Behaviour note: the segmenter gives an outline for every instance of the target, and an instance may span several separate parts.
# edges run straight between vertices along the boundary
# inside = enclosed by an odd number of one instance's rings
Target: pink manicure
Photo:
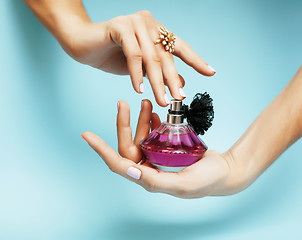
[[[167,94],[164,94],[164,98],[167,104],[171,103],[170,102],[168,97]]]
[[[210,70],[211,71],[216,73],[216,70],[212,67],[208,65],[208,67]]]
[[[183,89],[184,88],[179,88],[179,92],[182,97],[186,97],[186,95]]]
[[[139,180],[141,176],[141,172],[140,170],[136,168],[131,166],[131,167],[128,168],[126,172],[128,176],[129,176],[137,180]]]
[[[139,87],[140,88],[140,92],[143,93],[144,91],[144,86],[142,82]]]

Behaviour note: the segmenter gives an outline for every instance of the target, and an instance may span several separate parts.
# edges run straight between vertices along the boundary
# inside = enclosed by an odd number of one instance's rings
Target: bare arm
[[[69,41],[72,36],[77,30],[82,28],[81,27],[91,23],[91,21],[83,5],[81,0],[46,0],[48,1],[40,0],[25,0],[26,3],[32,11],[40,21],[51,33],[59,42],[63,47],[70,45]]]
[[[244,188],[250,184],[267,168],[290,146],[302,136],[302,68],[301,66],[297,73],[285,88],[281,92],[266,108],[255,120],[244,134],[231,148],[228,152],[232,157],[230,158],[233,163],[237,165],[235,175],[238,175],[238,179],[242,179],[241,188]]]

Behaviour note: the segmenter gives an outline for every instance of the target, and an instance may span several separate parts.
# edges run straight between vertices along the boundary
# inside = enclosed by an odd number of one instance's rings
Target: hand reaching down
[[[183,79],[178,74],[174,61],[173,55],[180,58],[184,63],[190,66],[198,72],[206,76],[211,76],[215,74],[215,70],[199,57],[185,41],[176,36],[173,54],[165,49],[164,44],[154,44],[160,37],[160,28],[164,26],[153,17],[151,13],[145,10],[126,16],[119,16],[104,22],[92,22],[80,0],[51,0],[47,1],[37,0],[27,0],[25,1],[37,17],[54,36],[58,41],[62,47],[71,57],[79,62],[110,73],[122,75],[130,75],[134,90],[138,93],[144,93],[143,76],[147,75],[151,85],[157,103],[161,106],[167,106],[169,102],[164,85],[167,85],[173,98],[181,100],[186,96],[183,89],[184,83]]]

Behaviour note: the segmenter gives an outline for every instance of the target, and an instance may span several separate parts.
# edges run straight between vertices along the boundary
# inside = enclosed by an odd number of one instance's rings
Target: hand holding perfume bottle
[[[228,153],[222,154],[212,150],[207,150],[204,154],[202,160],[195,163],[179,172],[175,173],[160,171],[152,166],[148,161],[142,162],[143,155],[139,145],[140,142],[147,138],[150,132],[157,128],[161,125],[161,121],[157,114],[152,112],[152,103],[148,100],[143,100],[134,139],[132,137],[132,130],[130,126],[130,112],[129,105],[124,101],[119,101],[118,106],[117,124],[118,146],[119,154],[106,144],[103,139],[90,132],[83,133],[82,136],[88,143],[102,158],[112,171],[140,185],[150,192],[161,192],[182,198],[196,198],[208,195],[225,195],[234,191],[230,186],[229,173],[229,166],[227,162],[231,156]]]
[[[140,164],[142,154],[140,150],[139,143],[148,136],[150,129],[153,130],[161,124],[158,115],[152,112],[152,106],[149,100],[143,100],[140,115],[134,140],[132,140],[130,121],[130,113],[128,104],[123,101],[119,101],[119,109],[117,119],[118,142],[120,155],[105,143],[100,137],[90,132],[83,133],[82,136],[88,143],[103,159],[112,171],[140,185],[149,191],[166,193],[182,198],[197,198],[207,196],[230,195],[241,191],[246,188],[260,175],[290,146],[296,141],[302,137],[302,126],[301,122],[302,116],[302,66],[289,83],[283,90],[263,111],[254,121],[243,135],[232,147],[222,154],[212,150],[207,150],[204,154],[202,160],[191,165],[176,173],[165,172],[155,169],[147,162]]]
[[[146,139],[140,142],[140,146],[146,158],[153,166],[162,171],[177,172],[193,164],[202,158],[207,148],[206,144],[198,137],[198,133],[203,135],[207,129],[211,126],[214,115],[212,100],[207,93],[201,94],[200,93],[195,95],[194,99],[189,108],[187,105],[183,105],[181,100],[172,100],[171,102],[169,111],[167,115],[167,122],[160,123],[160,126],[153,130]],[[184,122],[184,118],[187,118],[188,124]]]

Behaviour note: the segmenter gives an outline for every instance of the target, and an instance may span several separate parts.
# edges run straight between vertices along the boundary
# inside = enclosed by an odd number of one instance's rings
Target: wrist
[[[59,43],[66,52],[71,56],[76,55],[75,53],[77,48],[78,44],[85,35],[85,31],[93,24],[90,22],[82,21],[82,19],[78,19],[77,17],[68,17],[70,18],[64,20],[64,22],[61,22],[60,26],[58,28],[57,32],[54,34]]]
[[[253,168],[256,166],[254,165],[252,159],[248,156],[240,156],[241,153],[235,148],[233,147],[228,150],[222,154],[222,155],[229,167],[229,172],[227,177],[225,183],[226,184],[225,189],[227,189],[227,195],[235,194],[240,192],[247,188],[255,179],[255,174],[253,174],[257,171]]]
[[[93,23],[89,20],[80,16],[76,15],[68,14],[70,15],[62,16],[57,16],[56,19],[56,23],[57,21],[56,27],[54,31],[51,31],[52,33],[63,48],[64,50],[68,49],[72,49],[72,48],[75,43],[76,39],[78,39],[83,33],[84,35],[84,30]]]
[[[109,45],[107,44],[111,44],[111,40],[107,30],[107,26],[106,23],[101,23],[83,22],[78,24],[75,28],[69,30],[65,35],[63,40],[60,44],[67,54],[77,61],[86,64],[90,65],[94,67],[99,67],[94,65],[94,63],[101,58],[104,49],[107,49]]]

